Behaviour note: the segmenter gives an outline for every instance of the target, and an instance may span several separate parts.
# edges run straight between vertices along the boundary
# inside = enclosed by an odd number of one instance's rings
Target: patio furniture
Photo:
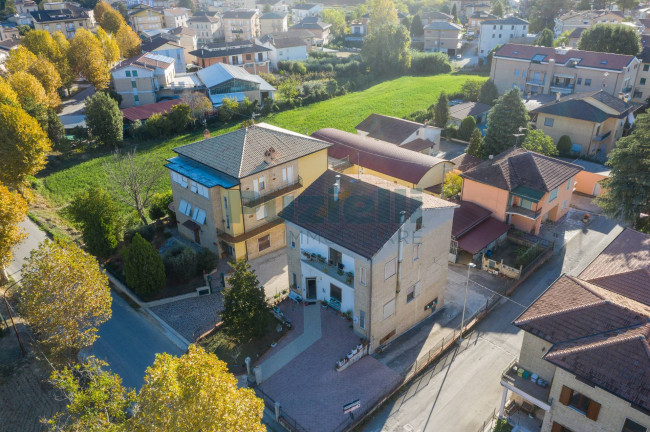
[[[290,299],[299,304],[300,303],[303,301],[302,297],[298,294],[293,291],[290,291],[288,296],[289,296]]]

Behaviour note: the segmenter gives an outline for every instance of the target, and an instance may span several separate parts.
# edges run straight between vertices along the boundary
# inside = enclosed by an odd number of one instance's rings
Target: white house
[[[175,7],[173,8],[163,9],[163,17],[165,28],[169,28],[186,27],[189,16],[189,10],[185,8]]]
[[[529,22],[513,16],[510,16],[502,19],[486,20],[481,23],[481,27],[479,39],[478,51],[479,57],[486,57],[493,48],[503,45],[509,42],[513,39],[520,38],[524,38],[528,35]]]
[[[308,43],[301,37],[292,36],[293,32],[287,33],[273,33],[264,36],[257,42],[265,47],[271,49],[268,53],[268,58],[272,69],[277,70],[277,65],[279,61],[305,61],[309,50]]]
[[[322,12],[323,8],[322,4],[303,3],[294,5],[291,10],[292,18],[293,22],[296,23],[307,17],[311,17],[316,16]]]

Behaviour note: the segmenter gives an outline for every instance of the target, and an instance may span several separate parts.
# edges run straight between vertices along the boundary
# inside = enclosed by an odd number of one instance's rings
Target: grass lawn
[[[331,127],[354,132],[354,127],[372,112],[401,117],[416,111],[425,109],[435,102],[442,90],[452,93],[460,90],[463,83],[469,78],[483,80],[488,79],[472,75],[437,75],[426,77],[404,77],[378,84],[363,91],[352,93],[289,111],[278,113],[260,120],[301,133],[310,134],[321,128]],[[109,190],[108,177],[105,171],[105,164],[111,160],[111,151],[96,151],[73,156],[67,160],[57,160],[50,162],[48,168],[39,174],[43,184],[37,188],[39,193],[48,200],[51,207],[57,212],[76,195],[94,184]],[[198,131],[163,140],[153,140],[137,143],[139,155],[150,156],[160,161],[160,170],[166,170],[163,166],[167,158],[174,156],[172,148],[194,142],[202,139],[202,131]],[[237,125],[229,125],[212,130],[212,135],[219,135],[237,129]],[[159,192],[169,189],[169,179],[165,175],[158,186]],[[125,213],[129,207],[124,206]]]

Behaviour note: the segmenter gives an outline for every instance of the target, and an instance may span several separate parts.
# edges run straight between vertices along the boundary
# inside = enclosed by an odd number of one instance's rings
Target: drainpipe
[[[400,227],[398,231],[398,257],[396,273],[396,297],[400,290],[400,273],[401,265],[403,257],[403,241],[402,239],[403,225],[405,221],[405,212],[403,209],[400,213]]]

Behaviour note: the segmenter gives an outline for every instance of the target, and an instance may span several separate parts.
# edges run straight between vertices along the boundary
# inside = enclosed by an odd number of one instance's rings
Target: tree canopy
[[[494,106],[489,112],[487,120],[487,131],[484,140],[484,150],[486,155],[496,155],[509,148],[514,146],[516,142],[515,134],[521,134],[521,130],[528,127],[529,117],[523,102],[520,96],[519,89],[513,88],[504,95],[499,98]]]
[[[103,144],[115,147],[121,145],[123,138],[123,116],[120,110],[117,102],[106,93],[99,91],[86,99],[86,121],[92,135],[98,139]]]
[[[268,308],[263,287],[259,287],[259,282],[255,273],[248,262],[241,260],[230,264],[234,271],[228,277],[224,295],[224,310],[222,314],[222,319],[229,335],[238,340],[244,341],[254,337],[258,337],[264,334],[268,321]]]
[[[480,131],[477,127],[472,133],[470,137],[469,144],[466,150],[467,154],[478,158],[484,158],[483,139]]]
[[[127,285],[140,295],[149,295],[154,294],[161,290],[166,284],[165,270],[162,257],[154,247],[137,232],[132,240],[130,245],[124,250],[124,271]]]
[[[361,55],[368,66],[371,72],[379,76],[393,76],[403,73],[408,70],[411,64],[410,41],[410,37],[406,28],[400,25],[391,25],[383,27],[382,31],[372,33],[364,39]]]
[[[107,61],[107,56],[100,40],[86,29],[80,28],[75,32],[75,36],[71,39],[68,51],[68,57],[71,68],[74,72],[83,76],[98,90],[106,88],[110,80],[110,65]]]
[[[370,35],[374,32],[377,33],[384,27],[392,27],[400,25],[397,12],[394,2],[391,0],[369,0],[369,17],[370,19],[368,25]]]
[[[322,18],[324,22],[331,24],[331,32],[335,35],[340,35],[346,33],[346,22],[345,13],[343,10],[330,8],[325,8],[322,13],[323,18]]]
[[[558,156],[558,151],[554,143],[552,138],[539,129],[535,129],[528,131],[521,145],[522,148],[542,154],[550,156]]]
[[[621,24],[611,24],[599,23],[583,31],[578,42],[578,49],[582,50],[614,53],[618,54],[637,55],[642,49],[640,37],[634,28]]]
[[[436,104],[434,108],[434,116],[433,121],[435,126],[441,128],[445,128],[449,122],[450,117],[449,114],[449,101],[446,92],[442,91],[440,95]]]
[[[544,28],[539,34],[536,40],[535,41],[535,45],[537,45],[547,47],[553,47],[554,43],[554,35],[553,31],[548,28]]]
[[[490,105],[493,105],[495,101],[499,96],[497,87],[492,80],[485,81],[480,90],[480,93],[478,99],[479,102]]]
[[[457,174],[453,172],[448,172],[445,177],[443,184],[443,197],[447,199],[457,197],[460,193],[462,189],[462,178]]]
[[[120,209],[108,193],[98,187],[90,187],[75,197],[69,206],[67,210],[73,221],[81,227],[83,241],[90,252],[94,255],[105,258],[111,254],[117,245],[121,231]]]
[[[423,25],[419,14],[416,14],[411,22],[410,29],[410,35],[413,36],[423,36],[424,32]]]
[[[461,125],[458,131],[458,135],[461,140],[468,141],[476,128],[476,121],[473,116],[469,116],[462,120]]]
[[[26,217],[28,208],[27,203],[23,197],[17,192],[10,191],[7,187],[0,183],[0,286],[6,281],[5,268],[12,262],[13,256],[13,248],[23,240],[26,236],[24,230],[17,225]]]

